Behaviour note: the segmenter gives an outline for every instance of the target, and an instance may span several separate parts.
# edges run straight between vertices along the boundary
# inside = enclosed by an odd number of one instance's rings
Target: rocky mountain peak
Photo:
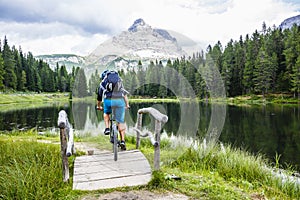
[[[170,32],[164,29],[153,28],[149,25],[141,18],[139,18],[126,30],[117,35],[114,36],[101,44],[86,57],[86,65],[91,67],[96,66],[108,66],[126,68],[130,65],[135,67],[140,59],[145,64],[151,60],[161,60],[176,59],[188,55],[185,49],[195,49],[196,45],[191,42],[188,45],[186,41],[189,41],[186,37],[175,32]]]
[[[140,18],[136,20],[135,20],[133,24],[134,25],[131,25],[128,29],[129,32],[136,32],[140,26],[141,27],[146,26],[146,25],[145,21],[141,18]]]

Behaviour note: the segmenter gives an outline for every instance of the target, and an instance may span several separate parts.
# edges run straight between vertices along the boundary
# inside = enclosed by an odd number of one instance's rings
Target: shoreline
[[[94,101],[97,99],[93,96],[89,96],[84,98],[71,98],[71,93],[58,93],[60,92],[52,93],[45,93],[23,92],[16,92],[14,93],[0,93],[0,104],[22,103],[27,102],[38,102],[75,101],[79,101],[86,100]],[[263,104],[261,105],[268,104],[300,104],[300,99],[292,97],[291,95],[283,94],[269,94],[264,97],[261,95],[243,95],[234,97],[218,98],[209,98],[205,99],[195,98],[197,101],[202,102],[209,103],[213,103],[217,102],[222,103],[222,102],[230,104]],[[188,101],[191,99],[183,98],[178,98],[170,97],[164,98],[152,97],[146,96],[148,97],[136,96],[129,96],[129,100],[134,103],[153,102],[157,103],[161,102],[166,103],[177,103],[181,101]]]

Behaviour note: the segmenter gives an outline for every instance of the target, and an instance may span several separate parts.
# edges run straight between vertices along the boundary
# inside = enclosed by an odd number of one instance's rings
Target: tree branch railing
[[[74,137],[72,125],[70,124],[68,119],[67,117],[67,113],[63,110],[62,109],[59,113],[58,120],[58,126],[60,129],[60,139],[61,147],[62,165],[63,181],[66,182],[69,180],[69,170],[68,157],[75,153],[74,142]]]
[[[136,126],[134,129],[136,131],[137,135],[136,144],[136,148],[138,149],[140,145],[140,137],[145,137],[149,136],[149,138],[151,142],[154,147],[154,169],[159,171],[160,167],[160,137],[161,125],[162,123],[166,123],[168,120],[168,116],[161,113],[157,110],[155,108],[150,107],[146,108],[138,109],[137,116],[138,114]],[[155,138],[153,135],[149,130],[144,133],[143,134],[141,130],[142,126],[142,118],[143,114],[147,114],[147,113],[151,115],[155,120]]]

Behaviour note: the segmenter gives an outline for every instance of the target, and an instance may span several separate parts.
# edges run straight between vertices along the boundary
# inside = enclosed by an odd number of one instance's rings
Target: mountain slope
[[[57,62],[60,65],[58,66],[65,65],[68,72],[71,72],[73,67],[82,67],[85,63],[85,58],[74,54],[52,54],[50,55],[39,55],[34,57],[37,59],[42,59],[43,61],[48,63],[50,67],[54,70],[56,67]]]
[[[291,17],[287,19],[286,19],[281,23],[279,27],[283,30],[286,29],[290,29],[294,24],[298,24],[296,25],[300,26],[300,15],[296,15],[298,16]]]
[[[110,39],[99,45],[91,54],[86,57],[86,61],[87,65],[110,65],[116,60],[126,62],[142,60],[160,60],[173,59],[177,58],[188,55],[178,43],[176,38],[170,34],[167,30],[161,29],[156,29],[145,23],[143,19],[137,19],[133,24],[133,25],[129,27],[127,31],[124,31]],[[190,39],[190,44],[195,45]]]

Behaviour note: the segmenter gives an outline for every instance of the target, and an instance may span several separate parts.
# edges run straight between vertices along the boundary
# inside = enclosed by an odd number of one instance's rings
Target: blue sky
[[[143,18],[145,22],[154,28],[161,28],[175,31],[181,33],[206,46],[209,44],[215,44],[219,39],[224,47],[230,39],[238,40],[240,35],[252,34],[256,29],[259,30],[263,22],[266,22],[267,26],[279,25],[284,19],[300,14],[300,0],[294,0],[177,0],[109,0],[23,0],[0,0],[0,37],[2,41],[6,34],[10,45],[21,46],[24,52],[30,51],[35,55],[61,53],[72,53],[80,55],[87,55],[101,43],[111,37],[127,29],[138,18]]]

